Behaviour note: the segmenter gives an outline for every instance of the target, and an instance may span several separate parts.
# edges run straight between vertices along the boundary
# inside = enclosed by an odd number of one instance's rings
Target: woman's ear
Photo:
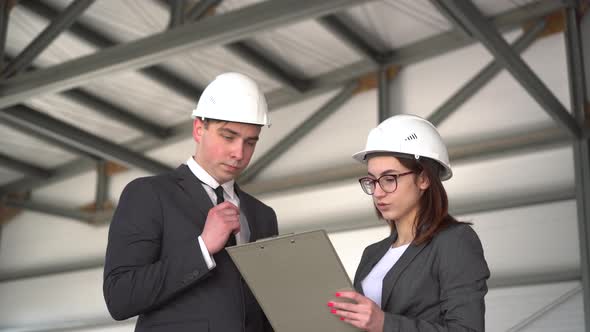
[[[420,172],[417,178],[417,184],[420,190],[424,191],[429,188],[430,184],[430,180],[429,179],[426,175],[424,171]]]

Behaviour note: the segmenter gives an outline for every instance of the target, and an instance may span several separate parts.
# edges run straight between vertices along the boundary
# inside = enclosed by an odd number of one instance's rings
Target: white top
[[[390,247],[389,249],[362,282],[363,293],[380,307],[382,303],[382,296],[383,280],[385,276],[391,269],[409,246],[408,244],[394,248]]]
[[[196,162],[192,156],[188,158],[186,163],[193,174],[200,180],[203,187],[212,201],[213,205],[216,205],[217,199],[214,189],[218,187],[219,183]],[[240,201],[238,196],[235,192],[234,187],[235,180],[231,180],[221,185],[223,188],[224,196],[224,200],[230,202],[239,208],[240,206]],[[248,242],[250,235],[250,231],[246,217],[244,213],[240,213],[240,232],[236,234],[236,242],[239,244]],[[214,259],[209,253],[200,235],[198,239],[204,258],[210,270],[216,266]]]

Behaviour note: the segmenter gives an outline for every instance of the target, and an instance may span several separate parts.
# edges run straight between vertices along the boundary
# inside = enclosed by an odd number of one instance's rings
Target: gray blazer
[[[408,332],[409,331],[485,331],[484,319],[485,309],[484,297],[487,292],[486,281],[490,275],[479,238],[468,224],[456,224],[445,229],[436,235],[430,242],[419,245],[411,244],[383,280],[382,301],[382,309],[385,313],[384,331]],[[391,236],[366,248],[363,254],[354,279],[354,287],[362,294],[361,282],[384,255],[398,236],[394,231]]]
[[[270,324],[226,251],[222,250],[213,256],[218,266],[209,271],[203,258],[197,237],[201,234],[209,210],[213,205],[203,187],[186,165],[182,165],[175,171],[165,174],[137,179],[128,184],[122,194],[110,227],[104,272],[104,294],[108,310],[115,319],[120,320],[139,315],[135,331],[216,332],[236,331],[245,332],[272,331]],[[272,209],[236,187],[240,200],[240,209],[246,215],[251,232],[250,241],[278,234],[276,215]]]

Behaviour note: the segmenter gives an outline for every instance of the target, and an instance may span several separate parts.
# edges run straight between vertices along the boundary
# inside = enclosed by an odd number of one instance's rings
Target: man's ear
[[[196,118],[193,122],[193,132],[192,130],[193,139],[198,143],[200,143],[203,133],[205,129],[203,120],[200,118]]]

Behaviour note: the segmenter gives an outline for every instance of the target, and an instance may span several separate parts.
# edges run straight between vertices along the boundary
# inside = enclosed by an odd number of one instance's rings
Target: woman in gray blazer
[[[391,229],[390,236],[366,248],[363,254],[354,279],[355,292],[337,292],[336,297],[349,300],[328,302],[331,312],[347,323],[366,331],[484,331],[485,297],[487,290],[486,281],[489,275],[480,240],[469,224],[460,222],[448,214],[447,194],[441,182],[453,176],[446,147],[436,129],[431,123],[419,117],[411,115],[396,115],[386,120],[370,132],[365,149],[352,157],[367,164],[368,175],[358,180],[365,194],[372,195],[377,214],[388,223]]]

